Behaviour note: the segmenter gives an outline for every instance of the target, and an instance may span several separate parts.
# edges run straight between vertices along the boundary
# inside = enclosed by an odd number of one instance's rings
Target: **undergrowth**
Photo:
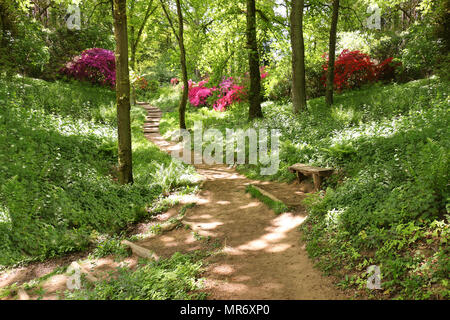
[[[175,253],[170,259],[161,259],[157,261],[141,261],[137,268],[133,270],[126,266],[118,268],[103,280],[92,283],[84,281],[84,288],[71,292],[66,290],[65,299],[74,300],[193,300],[206,299],[206,294],[199,291],[202,287],[202,281],[200,277],[202,270],[202,263],[199,255]]]
[[[145,111],[138,107],[131,108],[132,124],[134,185],[121,186],[116,181],[117,145],[115,95],[112,90],[81,83],[48,82],[29,78],[0,79],[0,267],[11,266],[28,261],[41,260],[63,254],[88,248],[97,234],[114,235],[130,224],[143,219],[149,215],[147,208],[166,191],[186,189],[196,181],[190,179],[196,176],[193,168],[172,160],[169,155],[161,151],[144,137],[142,127],[145,117]],[[174,170],[184,177],[173,175]]]
[[[449,81],[434,77],[402,84],[374,85],[336,95],[334,106],[326,107],[323,97],[308,101],[308,109],[294,116],[291,104],[267,101],[263,105],[264,119],[247,123],[248,105],[237,105],[225,112],[217,112],[203,108],[190,108],[187,113],[187,126],[191,129],[195,121],[201,121],[204,130],[214,128],[224,133],[227,128],[264,128],[280,130],[280,164],[278,172],[271,176],[261,176],[260,171],[261,165],[237,165],[238,171],[253,179],[268,179],[291,182],[296,177],[286,168],[295,163],[302,163],[323,167],[334,167],[338,174],[322,182],[323,192],[312,195],[307,201],[309,216],[302,228],[307,250],[320,269],[341,279],[340,287],[355,288],[374,298],[444,299],[449,297],[448,273],[450,269],[448,244],[449,234],[449,152],[450,148]],[[379,265],[382,275],[382,290],[376,292],[366,289],[367,267],[372,264]],[[162,130],[169,133],[177,128],[177,112],[166,113],[161,122]]]

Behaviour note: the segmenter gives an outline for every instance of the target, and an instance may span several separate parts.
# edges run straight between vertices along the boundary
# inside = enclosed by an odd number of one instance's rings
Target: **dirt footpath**
[[[277,215],[264,204],[245,193],[245,186],[250,183],[256,183],[272,192],[281,190],[276,196],[287,201],[297,203],[304,195],[299,189],[297,184],[288,185],[271,182],[260,183],[248,179],[225,165],[202,165],[195,165],[197,172],[207,178],[197,199],[197,205],[187,210],[183,220],[192,226],[194,233],[210,242],[216,241],[224,246],[223,252],[212,257],[204,275],[206,279],[206,291],[210,294],[209,299],[346,299],[345,295],[335,288],[329,278],[322,276],[318,270],[314,269],[301,242],[298,228],[306,218],[304,210],[298,208],[294,212]],[[160,256],[169,256],[177,251],[183,252],[200,249],[199,241],[195,241],[192,230],[177,229],[158,237],[138,243],[150,249]],[[164,140],[158,132],[155,130],[146,134],[147,138],[164,150],[170,152],[177,149],[176,143]],[[160,113],[156,108],[144,105],[153,123],[159,123],[157,117]]]

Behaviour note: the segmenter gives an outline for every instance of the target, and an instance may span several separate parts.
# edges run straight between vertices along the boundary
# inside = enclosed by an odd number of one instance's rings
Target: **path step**
[[[135,244],[127,240],[123,240],[122,243],[130,248],[131,248],[132,252],[137,255],[143,258],[149,259],[153,259],[157,261],[159,260],[159,257],[155,254],[149,250],[145,248]]]

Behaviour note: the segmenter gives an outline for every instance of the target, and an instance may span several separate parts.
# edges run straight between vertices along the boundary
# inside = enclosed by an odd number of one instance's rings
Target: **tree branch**
[[[138,45],[144,28],[147,22],[149,17],[154,13],[157,8],[157,6],[154,7],[153,10],[150,11],[151,8],[153,3],[153,0],[151,0],[148,5],[144,18],[144,19],[139,29],[134,43],[134,47],[137,48]]]
[[[178,42],[179,41],[180,41],[179,37],[175,29],[171,19],[167,10],[164,4],[163,0],[160,0],[161,5],[165,15],[175,36]]]

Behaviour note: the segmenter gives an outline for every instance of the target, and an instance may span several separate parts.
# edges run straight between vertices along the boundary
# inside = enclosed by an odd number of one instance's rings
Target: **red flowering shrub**
[[[397,67],[401,66],[401,62],[393,62],[393,58],[391,57],[386,59],[376,66],[376,76],[378,80],[384,81],[388,81],[395,78],[395,71]]]
[[[176,85],[180,82],[179,81],[177,78],[172,78],[170,81],[171,85],[175,86]]]
[[[144,77],[140,77],[138,76],[136,80],[136,85],[137,85],[139,89],[144,90],[144,91],[148,89],[148,82]]]
[[[357,50],[355,51],[350,51],[346,49],[341,52],[341,54],[336,58],[334,69],[335,67],[334,84],[335,88],[339,91],[346,88],[353,88],[358,87],[375,79],[375,66],[368,55]],[[325,73],[328,69],[328,58],[327,61],[323,66]],[[324,73],[323,80],[324,82],[326,77]]]
[[[60,73],[72,78],[82,81],[89,81],[94,84],[107,85],[114,87],[116,74],[115,67],[115,59],[114,52],[112,51],[100,48],[91,48],[83,51],[80,55],[75,57],[62,68],[60,69]]]
[[[399,65],[391,63],[393,58],[389,58],[377,65],[371,60],[370,56],[357,50],[351,51],[344,49],[336,59],[335,64],[334,87],[339,91],[348,88],[356,88],[367,83],[379,80],[389,80],[394,78],[395,72],[395,68]],[[328,69],[328,57],[326,63],[322,66],[324,71],[322,78],[322,81],[326,87],[326,72]]]

